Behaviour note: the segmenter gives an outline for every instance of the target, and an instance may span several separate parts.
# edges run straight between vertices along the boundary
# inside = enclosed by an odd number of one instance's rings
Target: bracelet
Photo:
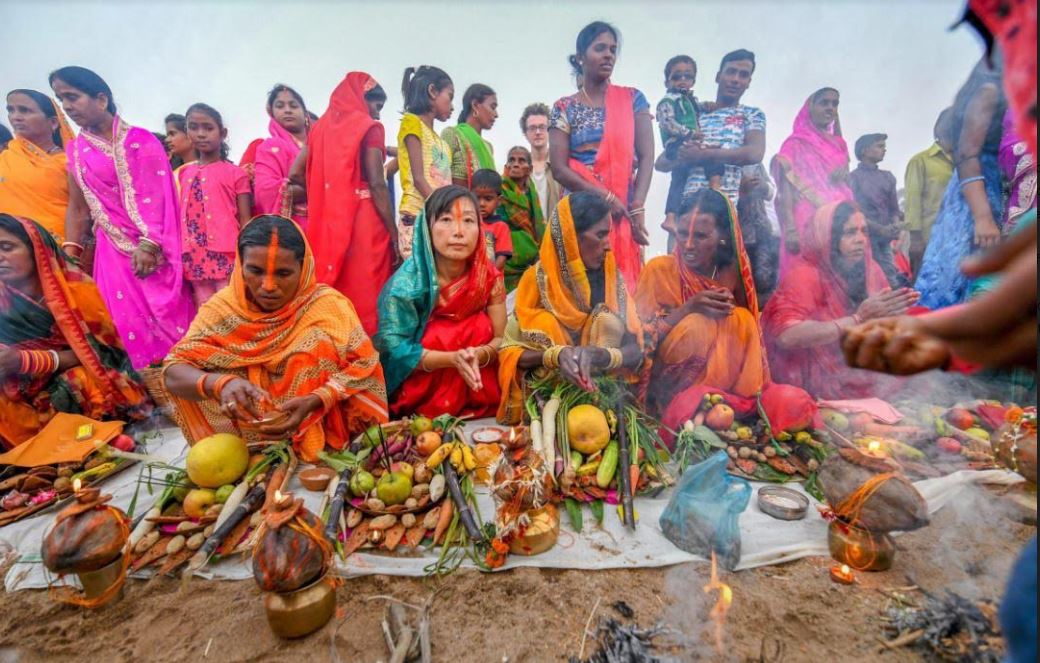
[[[426,361],[429,351],[425,350],[422,353],[419,364],[420,369],[421,369],[425,372],[430,373],[433,369],[426,367]]]
[[[615,370],[621,366],[624,358],[621,350],[616,348],[609,348],[607,351],[609,355],[609,362],[606,370],[611,371]]]
[[[75,242],[67,241],[61,244],[61,249],[64,250],[69,248],[73,248],[78,250],[79,254],[82,254],[85,250],[84,246]]]
[[[162,250],[160,245],[152,240],[151,240],[146,237],[140,237],[138,248],[139,248],[157,257],[162,255]]]
[[[35,377],[44,377],[53,374],[57,370],[59,362],[59,357],[56,351],[52,350],[47,351],[41,350],[24,350],[20,352],[20,374]]]
[[[334,407],[336,400],[334,393],[326,384],[312,391],[312,395],[318,397],[322,404],[323,412],[328,412]]]
[[[611,191],[607,190],[606,192],[605,199],[608,204],[612,204],[617,201],[617,196]]]
[[[209,397],[206,391],[205,383],[209,375],[208,373],[203,372],[196,382],[196,392],[201,400],[205,400]]]
[[[961,188],[970,183],[978,181],[984,181],[985,177],[981,175],[977,176],[973,176],[963,180],[958,184]]]
[[[629,210],[629,215],[632,216],[640,215],[645,214],[645,208],[641,207]]]
[[[487,351],[487,359],[482,363],[480,365],[481,368],[487,367],[493,360],[495,358],[496,352],[489,344],[485,344],[485,345],[481,347]]]
[[[559,359],[561,352],[568,346],[554,345],[543,352],[542,361],[543,367],[550,369],[559,369]]]
[[[215,399],[219,400],[223,389],[227,384],[236,379],[237,376],[225,374],[220,376],[214,384],[212,395]]]

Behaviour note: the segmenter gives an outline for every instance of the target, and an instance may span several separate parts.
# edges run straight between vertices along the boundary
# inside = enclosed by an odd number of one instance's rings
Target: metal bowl
[[[760,488],[758,492],[757,503],[760,510],[768,515],[777,519],[790,521],[799,520],[805,517],[810,503],[808,498],[804,494],[787,488],[776,486],[765,486]]]
[[[289,639],[302,637],[316,631],[326,624],[336,612],[336,594],[333,580],[326,571],[314,582],[300,589],[287,593],[270,592],[264,595],[264,605],[269,625],[276,636]]]

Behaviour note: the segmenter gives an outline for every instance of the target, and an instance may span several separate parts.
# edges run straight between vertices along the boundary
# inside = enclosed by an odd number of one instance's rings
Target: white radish
[[[133,550],[137,543],[146,535],[155,529],[156,523],[151,520],[161,516],[161,509],[157,506],[153,506],[145,515],[133,530],[128,539],[127,545],[128,549]]]
[[[530,426],[530,435],[532,443],[532,447],[535,452],[544,455],[542,451],[542,441],[543,443],[542,434],[542,425],[540,419],[532,419]]]
[[[214,524],[214,528],[219,528],[222,523],[227,520],[243,500],[249,489],[248,481],[242,480],[234,489],[228,497],[218,515],[217,519]]]
[[[547,402],[542,414],[542,418],[544,429],[542,436],[542,454],[545,459],[546,463],[551,475],[555,477],[556,437],[556,416],[558,411],[562,404],[560,398],[554,397]]]
[[[431,480],[429,485],[430,501],[433,502],[437,502],[444,494],[446,487],[446,481],[443,474],[436,474]]]

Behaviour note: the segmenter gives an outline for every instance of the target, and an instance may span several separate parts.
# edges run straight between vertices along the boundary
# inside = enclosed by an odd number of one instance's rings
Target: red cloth
[[[634,173],[635,157],[635,114],[632,101],[635,90],[627,87],[608,85],[604,98],[605,112],[603,134],[592,169],[573,158],[569,160],[570,168],[590,183],[604,186],[627,205]],[[621,270],[628,292],[635,292],[643,261],[641,248],[634,240],[631,223],[627,217],[615,218],[610,229],[610,242],[617,266]]]
[[[385,135],[381,124],[370,117],[363,95],[377,83],[363,72],[350,72],[332,93],[327,111],[312,127],[308,136],[307,180],[308,202],[307,238],[314,252],[316,275],[319,281],[331,285],[351,300],[366,332],[372,336],[378,327],[377,299],[382,287],[391,275],[392,251],[390,236],[376,208],[364,177],[363,156],[365,147],[374,146],[384,150]]]
[[[257,150],[264,140],[263,138],[257,138],[250,142],[239,161],[239,166],[244,167],[255,163],[256,155]]]
[[[818,397],[832,399],[878,396],[883,398],[891,388],[898,388],[900,379],[847,366],[838,341],[808,348],[784,349],[776,343],[777,337],[789,328],[806,321],[830,321],[854,314],[844,280],[831,262],[831,250],[833,217],[839,203],[833,203],[818,209],[802,238],[801,253],[789,272],[785,275],[764,309],[762,320],[773,378],[781,382],[800,385]],[[870,243],[865,242],[868,295],[873,295],[888,287],[888,282],[879,265],[872,259]]]
[[[817,407],[813,398],[804,390],[794,386],[774,383],[766,386],[761,393],[761,403],[774,433],[798,431],[810,427],[817,413]],[[756,398],[745,398],[724,392],[709,386],[697,384],[690,387],[676,396],[669,405],[662,418],[662,438],[671,449],[674,445],[674,436],[670,431],[677,431],[689,420],[700,405],[705,394],[721,394],[733,409],[737,419],[758,416]]]
[[[492,252],[495,257],[502,256],[511,257],[513,254],[513,247],[510,228],[505,222],[498,220],[489,220],[484,222],[485,239],[493,249]]]

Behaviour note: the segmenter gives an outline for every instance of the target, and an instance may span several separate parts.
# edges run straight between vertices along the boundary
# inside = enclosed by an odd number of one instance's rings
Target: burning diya
[[[82,488],[78,478],[74,483],[75,501],[56,515],[53,525],[43,539],[41,554],[43,562],[47,569],[62,576],[68,573],[76,573],[84,590],[80,593],[68,586],[58,588],[56,596],[62,602],[89,608],[99,607],[113,600],[119,593],[125,581],[129,557],[122,554],[129,535],[128,519],[123,511],[107,504],[112,495],[102,495],[97,488]]]
[[[840,584],[850,585],[855,583],[855,577],[851,568],[845,564],[836,564],[831,567],[829,572],[831,580]]]

